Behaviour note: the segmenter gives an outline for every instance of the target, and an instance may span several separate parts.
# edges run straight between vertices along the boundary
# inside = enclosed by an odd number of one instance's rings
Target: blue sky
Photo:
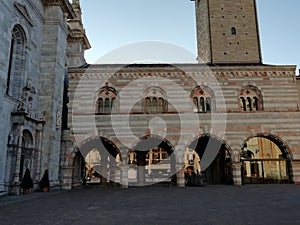
[[[194,8],[194,3],[189,0],[117,0],[113,1],[101,0],[81,0],[81,4],[83,13],[83,20],[87,35],[93,48],[85,52],[88,63],[94,63],[101,57],[122,46],[138,42],[149,41],[153,41],[164,42],[179,46],[196,55],[195,9]],[[300,1],[296,0],[257,0],[259,25],[263,62],[267,64],[286,65],[300,65],[300,29],[298,14],[300,10]]]

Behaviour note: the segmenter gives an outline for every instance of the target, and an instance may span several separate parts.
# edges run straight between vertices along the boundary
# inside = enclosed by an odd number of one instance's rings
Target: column
[[[177,164],[177,187],[185,187],[185,181],[184,168],[184,164],[180,163],[182,164]]]
[[[232,165],[232,169],[233,181],[234,185],[235,185],[239,186],[242,185],[242,178],[241,169],[242,163],[240,162],[233,162]]]
[[[120,177],[121,175],[120,180],[121,188],[128,188],[128,160],[127,156],[129,151],[128,149],[122,149],[121,152],[122,161],[121,164],[121,172]]]
[[[16,162],[14,170],[14,175],[13,184],[11,192],[14,194],[18,195],[20,194],[20,190],[19,185],[21,179],[20,174],[21,159],[22,153],[22,138],[23,140],[22,126],[20,126],[18,132],[17,149],[16,154],[17,152]]]
[[[137,154],[137,185],[140,186],[144,186],[146,181],[145,178],[145,174],[146,158],[147,152],[145,151],[138,151],[136,152]]]
[[[41,159],[42,143],[42,123],[38,124],[36,132],[36,146],[37,150],[36,157],[37,155],[36,162],[36,166],[35,170],[36,172],[35,176],[35,180],[38,181],[41,179]]]
[[[300,160],[294,160],[291,162],[292,172],[292,181],[296,184],[300,184]]]
[[[100,173],[101,179],[101,183],[102,185],[106,185],[107,182],[109,182],[107,167],[108,163],[108,155],[106,151],[102,151],[101,154],[101,175]]]

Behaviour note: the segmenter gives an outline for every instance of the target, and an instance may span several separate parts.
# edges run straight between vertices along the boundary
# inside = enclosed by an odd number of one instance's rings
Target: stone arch
[[[200,164],[202,173],[203,173],[205,178],[208,183],[213,184],[233,184],[232,169],[232,163],[234,160],[234,155],[232,150],[229,144],[225,140],[214,134],[204,133],[194,138],[194,140],[188,145],[188,149],[194,150],[199,156],[201,160]]]
[[[115,157],[120,153],[119,148],[109,139],[103,136],[93,136],[81,142],[76,149],[75,148],[72,154],[74,157],[74,153],[77,153],[75,152],[80,151],[83,156],[86,156],[87,154],[89,149],[98,148],[102,148],[102,151],[107,150],[109,154]]]
[[[292,151],[285,140],[274,134],[268,133],[258,133],[250,136],[246,138],[241,147],[240,155],[240,159],[242,164],[241,172],[242,178],[243,183],[292,183],[292,167],[291,163],[293,159]]]
[[[120,150],[118,148],[112,141],[105,137],[101,136],[93,136],[83,141],[76,147],[72,153],[72,165],[76,163],[75,159],[79,152],[80,153],[82,162],[80,163],[77,162],[77,165],[81,166],[83,164],[85,165],[84,170],[80,176],[80,177],[84,178],[94,172],[96,177],[99,178],[99,182],[103,184],[110,181],[115,182],[117,178],[115,174],[118,166],[117,160],[121,160],[122,159]],[[92,150],[98,151],[100,156],[99,162],[93,162],[93,167],[90,166],[91,162],[87,162],[86,158]],[[73,165],[73,170],[76,168]],[[97,166],[97,170],[95,169]],[[87,172],[88,169],[88,174]]]
[[[136,183],[132,184],[135,185],[141,186],[144,185],[150,185],[156,183],[168,181],[167,182],[176,183],[176,164],[175,149],[173,145],[165,138],[153,134],[149,134],[140,138],[140,140],[133,144],[129,151],[128,150],[129,168],[133,166],[137,166],[136,169],[137,178]],[[136,161],[132,162],[131,158]],[[133,154],[136,158],[132,158]]]
[[[222,138],[215,134],[211,133],[202,133],[204,134],[200,134],[192,139],[195,141],[200,138],[206,137],[210,137],[217,140],[218,141],[222,144],[224,144],[224,145],[228,151],[229,155],[230,153],[231,160],[234,160],[234,152],[231,147],[226,140]],[[187,146],[188,148],[190,144],[191,146],[191,143]]]
[[[28,147],[33,148],[33,147],[35,144],[35,140],[33,136],[31,131],[29,129],[25,129],[22,131],[23,135],[22,135],[25,145],[27,145],[23,147]]]
[[[20,167],[20,177],[22,177],[24,172],[27,168],[30,170],[33,177],[35,176],[35,159],[36,157],[35,156],[36,152],[34,146],[34,138],[31,131],[27,129],[24,129],[22,132],[22,144],[21,148]]]
[[[261,137],[265,138],[274,142],[286,156],[289,161],[291,161],[293,160],[293,156],[292,151],[290,147],[285,140],[280,137],[277,135],[269,133],[258,133],[247,137],[245,141],[242,144],[241,149],[242,149],[247,141],[253,138],[257,137]]]

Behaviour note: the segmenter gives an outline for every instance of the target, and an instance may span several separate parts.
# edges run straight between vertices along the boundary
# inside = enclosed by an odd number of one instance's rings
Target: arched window
[[[111,112],[111,108],[110,99],[109,98],[105,98],[104,111],[106,113],[110,113]]]
[[[257,97],[255,97],[257,96],[253,97],[253,101],[254,99],[253,103],[253,107],[257,112],[259,109],[259,102]]]
[[[206,89],[202,89],[202,88],[198,86],[192,91],[191,96],[192,97],[194,110],[193,111],[197,113],[202,113],[211,112],[214,108],[214,99],[212,91],[207,88]]]
[[[26,50],[26,38],[25,33],[23,29],[20,25],[16,25],[13,29],[12,33],[12,37],[10,47],[9,64],[7,80],[7,94],[17,99],[20,99],[21,95],[22,85],[24,81],[25,62]]]
[[[144,98],[144,112],[147,113],[165,113],[167,110],[167,106],[166,95],[163,90],[158,87],[150,87],[145,91]]]
[[[200,112],[204,112],[205,110],[205,106],[204,97],[200,97],[200,107],[199,108]]]
[[[240,110],[242,111],[246,111],[250,112],[253,111],[262,111],[263,109],[263,104],[262,95],[258,88],[254,87],[256,86],[246,85],[248,86],[243,87],[240,92]]]
[[[251,97],[247,97],[247,109],[248,111],[252,111],[252,98]]]
[[[240,97],[240,110],[242,111],[246,111],[247,107],[246,106],[246,102],[244,98],[245,97]]]
[[[103,100],[104,99],[100,98],[98,100],[98,113],[104,113],[103,108],[104,110]]]
[[[116,103],[117,94],[116,90],[110,87],[107,86],[103,88],[99,91],[97,102],[96,113],[103,114],[110,114],[116,111],[117,106]]]
[[[149,97],[145,99],[145,111],[146,113],[150,113],[151,111],[151,100]]]
[[[158,113],[163,113],[164,111],[164,99],[163,98],[159,98],[158,103]]]
[[[237,33],[236,28],[234,27],[231,28],[231,33],[232,35],[236,35]]]
[[[152,99],[152,111],[153,113],[157,113],[158,109],[157,111],[158,106],[157,103],[157,98],[155,97],[153,98]]]

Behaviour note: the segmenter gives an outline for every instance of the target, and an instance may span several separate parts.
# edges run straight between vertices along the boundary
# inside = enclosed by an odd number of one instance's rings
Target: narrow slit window
[[[231,34],[233,35],[237,35],[237,32],[235,27],[232,27],[231,30]]]

